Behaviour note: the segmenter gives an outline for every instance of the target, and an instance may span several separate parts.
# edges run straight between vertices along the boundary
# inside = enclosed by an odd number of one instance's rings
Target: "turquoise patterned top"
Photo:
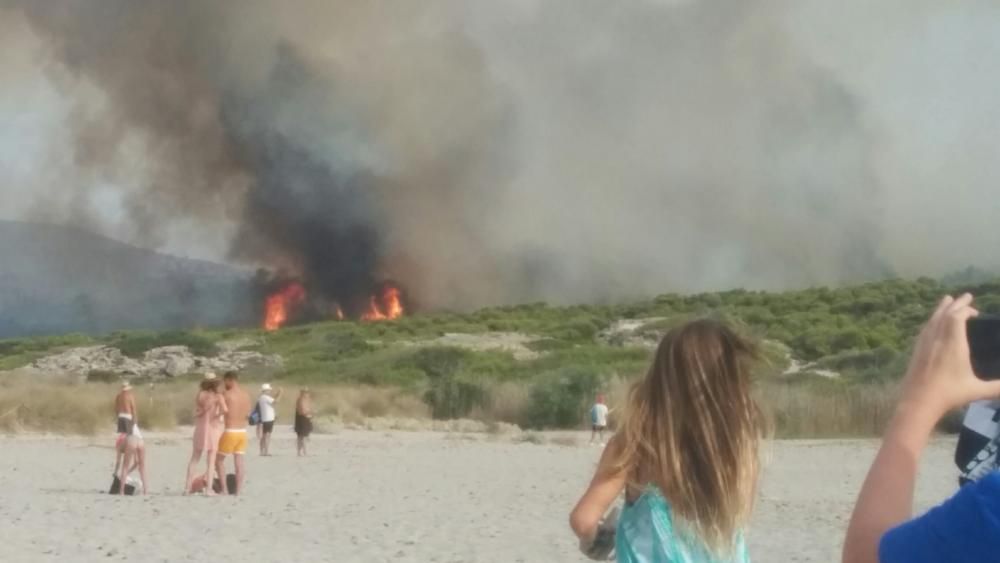
[[[670,506],[665,499],[656,488],[650,488],[634,502],[626,505],[621,514],[616,533],[616,555],[618,563],[750,563],[743,536],[738,537],[734,555],[726,559],[720,559],[712,555],[700,540],[675,527]]]

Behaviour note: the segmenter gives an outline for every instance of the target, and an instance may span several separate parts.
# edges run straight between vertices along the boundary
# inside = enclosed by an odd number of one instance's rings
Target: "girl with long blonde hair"
[[[751,368],[757,356],[753,345],[722,323],[700,319],[673,330],[661,340],[647,375],[632,388],[623,424],[604,452],[592,483],[571,514],[571,525],[585,553],[598,558],[603,543],[613,547],[619,563],[749,562],[743,534],[752,510],[760,468],[758,451],[765,424],[751,393]],[[626,504],[614,530],[600,520],[623,491]]]

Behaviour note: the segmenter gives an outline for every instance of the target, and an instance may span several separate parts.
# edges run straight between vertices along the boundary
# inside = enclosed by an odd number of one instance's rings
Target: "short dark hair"
[[[236,371],[227,371],[224,375],[224,379],[229,380],[238,380],[238,375]]]
[[[201,390],[209,391],[216,390],[218,386],[219,381],[215,379],[208,380],[203,380],[200,385]]]

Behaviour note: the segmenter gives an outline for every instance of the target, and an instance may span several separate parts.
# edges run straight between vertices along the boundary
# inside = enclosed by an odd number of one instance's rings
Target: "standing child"
[[[591,484],[571,514],[570,523],[580,542],[581,550],[593,558],[606,557],[613,545],[618,562],[633,563],[671,562],[742,563],[749,561],[743,534],[750,518],[759,472],[758,449],[764,426],[760,412],[751,395],[750,369],[756,356],[753,346],[721,323],[701,319],[671,331],[660,343],[648,374],[633,388],[622,427],[607,446]],[[626,504],[614,530],[600,519],[623,492]]]
[[[593,444],[595,437],[599,436],[601,445],[604,445],[604,433],[607,428],[608,420],[609,410],[605,403],[604,395],[597,395],[595,404],[591,407],[590,414],[592,429],[592,433],[590,443]]]

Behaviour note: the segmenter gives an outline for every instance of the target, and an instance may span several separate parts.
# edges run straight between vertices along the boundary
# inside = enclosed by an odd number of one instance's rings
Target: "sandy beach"
[[[582,562],[567,524],[567,513],[581,493],[600,454],[600,447],[586,445],[586,434],[575,435],[579,445],[519,443],[508,437],[473,434],[356,431],[314,436],[311,458],[296,458],[290,428],[275,428],[274,457],[261,458],[251,449],[245,495],[239,498],[182,497],[181,488],[190,446],[185,429],[171,434],[147,433],[151,496],[119,498],[106,494],[113,462],[110,436],[92,438],[33,436],[0,438],[0,561],[207,561],[211,559],[267,561],[464,562]],[[756,562],[831,562],[838,560],[843,531],[856,493],[877,445],[872,441],[781,441],[769,445],[769,457],[760,501],[750,533],[751,554]],[[943,498],[954,488],[955,474],[951,460],[952,440],[934,442],[921,470],[917,504],[922,510]]]

